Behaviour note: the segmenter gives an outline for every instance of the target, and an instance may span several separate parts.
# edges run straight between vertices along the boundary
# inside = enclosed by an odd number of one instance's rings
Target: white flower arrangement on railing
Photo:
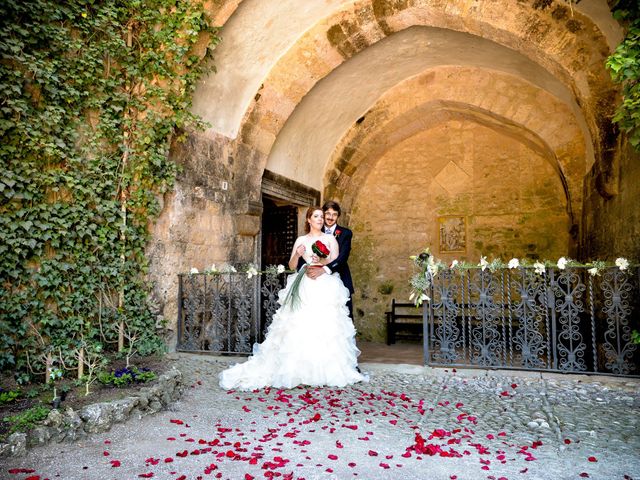
[[[248,279],[265,274],[272,274],[293,273],[288,271],[284,265],[280,264],[267,266],[265,270],[258,270],[256,265],[251,263],[238,267],[238,269],[231,265],[225,263],[217,267],[215,263],[201,272],[196,268],[191,268],[188,275],[195,275],[199,274],[210,275],[217,275],[233,273],[245,273]]]
[[[477,269],[484,271],[488,269],[492,272],[502,269],[532,268],[537,275],[544,275],[549,268],[557,268],[562,271],[572,267],[588,267],[588,273],[592,276],[600,275],[600,271],[608,267],[618,267],[620,271],[628,271],[629,267],[633,266],[626,258],[618,257],[613,264],[598,260],[586,263],[581,263],[566,257],[561,257],[557,262],[543,261],[538,260],[532,263],[526,259],[513,258],[506,264],[499,259],[494,259],[490,262],[481,254],[479,264],[474,264],[463,261],[453,260],[449,266],[438,260],[430,253],[430,249],[426,248],[422,253],[410,257],[417,271],[410,280],[412,290],[409,299],[419,306],[425,301],[430,301],[427,292],[430,286],[431,278],[435,277],[440,271],[448,269],[462,273],[466,270]]]

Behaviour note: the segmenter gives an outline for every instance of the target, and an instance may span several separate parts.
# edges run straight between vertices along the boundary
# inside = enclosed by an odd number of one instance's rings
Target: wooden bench
[[[392,299],[390,310],[386,312],[387,334],[387,346],[395,343],[398,334],[409,339],[418,339],[422,337],[423,329],[423,317],[422,308],[416,308],[415,304],[411,303],[402,303]]]

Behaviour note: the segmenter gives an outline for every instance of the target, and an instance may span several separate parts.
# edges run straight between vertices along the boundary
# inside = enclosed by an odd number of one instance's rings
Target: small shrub
[[[25,396],[28,398],[32,399],[37,397],[41,394],[40,393],[38,388],[31,388],[26,392]]]
[[[21,396],[21,392],[18,390],[10,390],[6,391],[0,388],[0,404],[7,404],[13,402],[18,398]]]
[[[144,383],[155,379],[157,374],[145,368],[141,369],[134,367],[126,367],[124,368],[110,372],[102,372],[98,373],[97,378],[99,382],[105,385],[111,385],[117,387],[124,387],[132,383]]]
[[[37,423],[45,419],[48,415],[51,409],[48,407],[42,405],[38,405],[15,415],[4,417],[3,420],[11,425],[8,433],[24,432],[35,427]]]

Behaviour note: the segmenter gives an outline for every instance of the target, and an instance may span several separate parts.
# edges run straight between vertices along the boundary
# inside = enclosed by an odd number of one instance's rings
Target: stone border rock
[[[179,398],[183,391],[183,374],[178,370],[174,369],[161,375],[153,385],[142,388],[136,395],[109,402],[103,402],[84,406],[78,412],[69,407],[63,412],[57,409],[52,409],[47,418],[36,427],[26,432],[18,432],[11,434],[5,442],[0,443],[0,458],[25,455],[28,449],[33,447],[51,442],[72,442],[85,437],[89,434],[108,431],[113,424],[123,422],[132,417],[142,418],[144,416],[158,412]]]

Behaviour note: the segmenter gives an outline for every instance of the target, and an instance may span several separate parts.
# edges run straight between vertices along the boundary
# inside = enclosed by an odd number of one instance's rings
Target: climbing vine
[[[630,143],[636,150],[640,151],[640,4],[635,0],[617,0],[612,7],[614,17],[627,25],[625,38],[608,59],[606,64],[609,69],[613,80],[622,85],[622,103],[618,106],[613,121],[619,125],[620,129],[627,133]]]
[[[180,139],[180,132],[202,125],[189,111],[194,84],[204,71],[211,47],[219,41],[215,29],[210,26],[202,2],[166,0],[4,0],[0,5],[0,137],[0,349],[0,370],[17,369],[22,380],[51,371],[55,363],[80,370],[99,353],[127,348],[145,354],[162,347],[144,277],[147,266],[144,251],[148,238],[148,224],[159,212],[157,197],[172,187],[177,168],[168,158],[169,144]]]

